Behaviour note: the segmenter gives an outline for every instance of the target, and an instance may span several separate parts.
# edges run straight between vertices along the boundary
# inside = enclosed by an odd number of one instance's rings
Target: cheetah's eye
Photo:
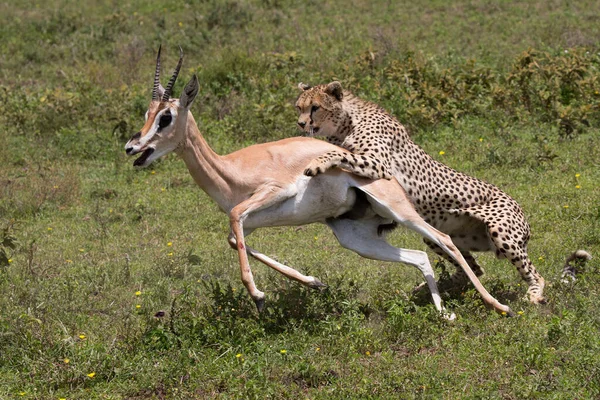
[[[313,105],[311,108],[311,113],[315,112],[321,107],[317,105]]]

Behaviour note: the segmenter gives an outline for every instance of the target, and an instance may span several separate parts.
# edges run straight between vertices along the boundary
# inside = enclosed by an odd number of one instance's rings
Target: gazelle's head
[[[181,48],[179,62],[165,89],[160,83],[160,58],[161,48],[159,48],[157,57],[152,98],[145,116],[146,121],[141,130],[132,136],[125,146],[126,155],[143,154],[134,161],[133,165],[137,167],[145,167],[149,165],[155,160],[179,147],[185,139],[188,114],[189,109],[198,92],[198,81],[195,74],[184,89],[180,99],[171,98],[172,91],[183,61],[183,54]]]

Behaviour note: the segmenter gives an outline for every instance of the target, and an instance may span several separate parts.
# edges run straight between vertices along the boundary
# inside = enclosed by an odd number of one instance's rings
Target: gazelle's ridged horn
[[[159,88],[160,86],[160,61],[161,49],[162,45],[160,45],[158,51],[158,53],[156,61],[156,67],[154,79],[153,89],[152,96],[152,100],[160,100]]]
[[[175,82],[178,76],[183,60],[183,52],[180,46],[180,57],[177,65],[174,71],[173,75],[169,81],[164,93],[162,97],[162,101],[168,101],[171,95],[172,90]]]

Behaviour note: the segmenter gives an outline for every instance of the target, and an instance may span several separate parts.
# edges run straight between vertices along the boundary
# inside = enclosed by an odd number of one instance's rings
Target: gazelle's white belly
[[[250,229],[273,226],[288,226],[303,225],[316,222],[324,222],[326,218],[336,217],[350,210],[355,203],[356,195],[345,174],[336,173],[332,174],[326,173],[314,177],[300,176],[290,189],[296,191],[296,195],[270,207],[250,214],[244,222],[244,227]]]

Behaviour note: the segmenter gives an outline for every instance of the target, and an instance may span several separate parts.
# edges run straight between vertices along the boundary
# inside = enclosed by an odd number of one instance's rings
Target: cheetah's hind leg
[[[536,270],[527,253],[527,245],[530,233],[529,227],[520,208],[516,202],[509,198],[502,204],[502,209],[494,209],[488,206],[475,206],[458,212],[479,220],[487,226],[487,233],[497,257],[501,259],[506,258],[512,263],[529,286],[527,293],[530,302],[537,304],[546,304],[543,294],[545,283],[543,278]]]

